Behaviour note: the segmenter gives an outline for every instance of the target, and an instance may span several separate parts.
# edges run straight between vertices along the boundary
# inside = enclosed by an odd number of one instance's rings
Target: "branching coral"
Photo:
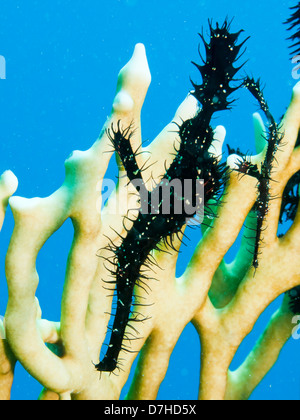
[[[201,339],[201,370],[199,398],[204,400],[217,399],[247,399],[275,362],[282,348],[292,333],[294,313],[291,294],[286,294],[281,307],[274,315],[253,351],[237,371],[231,373],[229,369],[235,353],[246,336],[250,333],[259,317],[272,301],[300,284],[299,248],[300,212],[296,213],[293,225],[283,237],[278,238],[278,226],[282,213],[282,198],[288,182],[300,169],[300,150],[297,141],[300,123],[300,83],[294,87],[291,103],[279,127],[284,136],[275,155],[270,185],[270,200],[263,224],[263,244],[257,268],[252,266],[253,255],[247,251],[256,238],[249,239],[249,228],[256,229],[255,205],[257,198],[257,179],[249,174],[238,172],[241,156],[231,155],[227,161],[231,169],[224,194],[215,207],[216,216],[213,220],[208,216],[203,225],[203,235],[185,272],[180,278],[176,278],[176,268],[181,240],[173,237],[172,247],[166,242],[152,253],[154,264],[148,263],[144,270],[149,279],[153,277],[160,281],[148,280],[152,291],[139,287],[135,303],[137,311],[141,311],[147,320],[138,324],[136,339],[126,341],[130,351],[122,354],[122,369],[115,375],[97,372],[92,362],[97,362],[106,334],[112,303],[102,285],[112,280],[105,260],[110,258],[108,245],[112,242],[117,246],[130,227],[123,221],[129,210],[134,216],[139,205],[137,196],[119,159],[119,184],[101,212],[101,185],[113,153],[108,129],[121,123],[123,127],[135,127],[129,139],[133,150],[141,150],[136,159],[149,188],[159,181],[174,159],[174,145],[180,142],[178,128],[182,122],[194,117],[198,109],[196,98],[190,94],[181,104],[173,120],[147,148],[141,148],[142,140],[140,114],[151,79],[144,47],[138,44],[131,60],[120,72],[113,109],[98,139],[88,151],[75,151],[65,163],[66,176],[63,185],[49,197],[30,199],[18,197],[8,198],[16,191],[17,181],[11,173],[4,174],[1,179],[0,191],[2,201],[1,226],[8,200],[14,216],[15,225],[6,259],[6,274],[9,292],[9,298],[2,331],[7,337],[0,341],[0,398],[8,400],[13,379],[14,366],[17,360],[45,387],[39,399],[118,399],[138,352],[141,354],[127,399],[154,399],[165,376],[173,349],[186,325],[192,321]],[[64,223],[70,217],[75,231],[67,263],[64,289],[62,299],[60,324],[42,319],[40,307],[35,295],[39,280],[36,265],[37,256],[44,244]],[[261,169],[267,148],[265,128],[259,115],[254,114],[255,132],[258,155],[249,159]],[[224,258],[246,224],[245,232],[240,249],[234,261],[229,265],[224,262]],[[219,125],[214,132],[216,156],[220,156],[220,149],[225,139],[225,129]],[[127,325],[126,337],[130,338],[131,330]]]

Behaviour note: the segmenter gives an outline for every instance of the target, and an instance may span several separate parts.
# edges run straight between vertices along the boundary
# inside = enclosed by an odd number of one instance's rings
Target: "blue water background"
[[[197,0],[117,0],[101,1],[55,0],[31,1],[2,0],[0,11],[0,55],[5,56],[7,67],[7,80],[0,80],[0,171],[11,168],[19,179],[18,195],[29,197],[49,195],[61,185],[64,179],[64,161],[73,149],[85,150],[95,141],[110,111],[119,70],[130,58],[136,43],[141,42],[145,44],[152,75],[152,82],[142,113],[143,138],[152,140],[172,118],[176,109],[191,88],[189,77],[200,80],[190,61],[199,61],[197,50],[199,40],[197,34],[203,27],[206,32],[209,17],[222,22],[226,16],[234,18],[233,30],[245,29],[245,36],[252,35],[247,44],[247,70],[266,84],[265,93],[274,116],[280,118],[289,102],[292,88],[295,83],[291,75],[292,66],[288,54],[285,28],[282,23],[290,13],[288,9],[295,1],[262,1],[256,4],[251,1]],[[38,256],[38,267],[40,282],[37,293],[45,319],[60,320],[60,298],[63,286],[65,263],[72,239],[72,225],[68,221],[60,231],[51,238]],[[200,345],[198,337],[190,325],[181,338],[171,359],[169,371],[159,393],[159,399],[197,399]],[[252,399],[300,399],[299,341],[290,340],[281,355],[278,362],[253,394]],[[242,92],[233,110],[219,115],[214,124],[225,124],[227,131],[227,142],[254,153],[252,114],[258,109],[253,100]],[[4,256],[13,227],[12,215],[9,210],[0,239],[0,314],[4,315],[7,297],[4,269]],[[13,399],[36,399],[42,388],[18,365],[13,390]],[[279,304],[280,300],[272,305],[260,319],[253,333],[245,340],[234,361],[234,368],[243,361]],[[185,252],[178,272],[183,270],[190,254]],[[232,257],[238,249],[234,246],[228,258]],[[192,244],[198,239],[194,234]]]

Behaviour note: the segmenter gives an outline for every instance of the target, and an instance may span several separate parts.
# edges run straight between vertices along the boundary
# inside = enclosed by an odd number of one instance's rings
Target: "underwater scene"
[[[0,400],[287,400],[300,400],[300,209],[300,3],[296,1],[263,0],[254,6],[252,1],[164,0],[88,0],[54,0],[34,1],[2,0],[0,18]]]

